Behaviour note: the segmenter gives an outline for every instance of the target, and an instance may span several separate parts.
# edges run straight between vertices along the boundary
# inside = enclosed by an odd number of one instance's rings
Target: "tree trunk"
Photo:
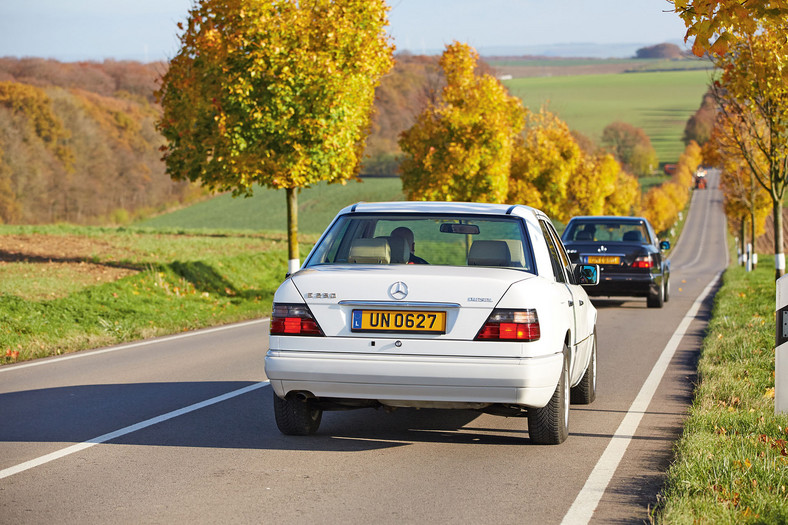
[[[742,215],[740,219],[740,243],[739,264],[742,266],[746,266],[747,262],[746,256],[747,252],[746,247],[747,247],[746,238],[746,215]]]
[[[298,227],[297,188],[286,188],[287,210],[288,251],[288,274],[296,273],[300,266],[298,243],[297,237]]]
[[[781,199],[773,199],[774,236],[775,270],[776,279],[778,279],[784,275],[785,271],[785,259],[783,237],[783,227],[782,204]]]
[[[750,265],[753,270],[757,267],[757,256],[755,252],[756,240],[756,230],[755,222],[756,220],[754,203],[750,208],[750,237],[751,241],[750,260]]]

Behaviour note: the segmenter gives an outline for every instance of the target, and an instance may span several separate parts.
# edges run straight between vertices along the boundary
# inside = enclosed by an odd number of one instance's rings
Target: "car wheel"
[[[664,297],[664,301],[665,303],[669,301],[669,279],[667,279],[664,284],[664,294],[663,292]]]
[[[664,286],[660,286],[659,291],[655,294],[649,294],[647,298],[647,308],[662,308],[664,303],[665,291]]]
[[[528,413],[528,428],[530,440],[535,444],[546,445],[554,445],[562,443],[568,437],[569,415],[569,396],[570,392],[569,373],[569,368],[567,356],[568,352],[565,351],[562,371],[555,391],[548,404],[541,408],[529,408]]]
[[[590,404],[595,400],[596,394],[597,362],[597,343],[596,332],[593,336],[591,356],[585,372],[580,382],[570,390],[570,399],[572,404]]]
[[[322,409],[315,407],[309,399],[304,400],[291,396],[283,399],[274,394],[273,399],[275,419],[278,428],[283,434],[290,435],[310,435],[316,432],[320,424],[322,417]]]

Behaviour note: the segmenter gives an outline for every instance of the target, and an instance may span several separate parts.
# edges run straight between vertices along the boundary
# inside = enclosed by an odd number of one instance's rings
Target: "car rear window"
[[[600,242],[639,242],[645,244],[652,243],[646,226],[644,222],[620,221],[584,221],[572,221],[567,227],[562,237],[564,242],[572,241],[579,242],[587,241],[591,242],[595,241]]]
[[[514,268],[534,272],[532,251],[523,230],[522,222],[516,217],[458,216],[400,214],[396,215],[375,214],[348,214],[336,221],[328,232],[321,240],[305,263],[305,267],[321,265],[370,264],[425,264],[451,266],[488,266]]]

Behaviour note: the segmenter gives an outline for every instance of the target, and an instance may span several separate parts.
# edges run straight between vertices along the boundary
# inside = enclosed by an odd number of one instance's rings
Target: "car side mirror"
[[[670,242],[668,241],[661,241],[659,246],[661,250],[669,250],[670,248]]]
[[[599,266],[595,264],[579,264],[575,266],[574,271],[575,281],[579,284],[585,286],[596,286],[599,282]]]

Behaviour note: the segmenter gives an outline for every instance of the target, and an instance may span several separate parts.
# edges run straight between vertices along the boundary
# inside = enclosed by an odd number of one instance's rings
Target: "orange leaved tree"
[[[687,29],[685,40],[694,37],[693,51],[698,57],[706,53],[725,54],[732,44],[737,43],[743,35],[752,35],[758,32],[764,24],[784,23],[788,18],[788,0],[672,0],[675,10],[683,20]]]

